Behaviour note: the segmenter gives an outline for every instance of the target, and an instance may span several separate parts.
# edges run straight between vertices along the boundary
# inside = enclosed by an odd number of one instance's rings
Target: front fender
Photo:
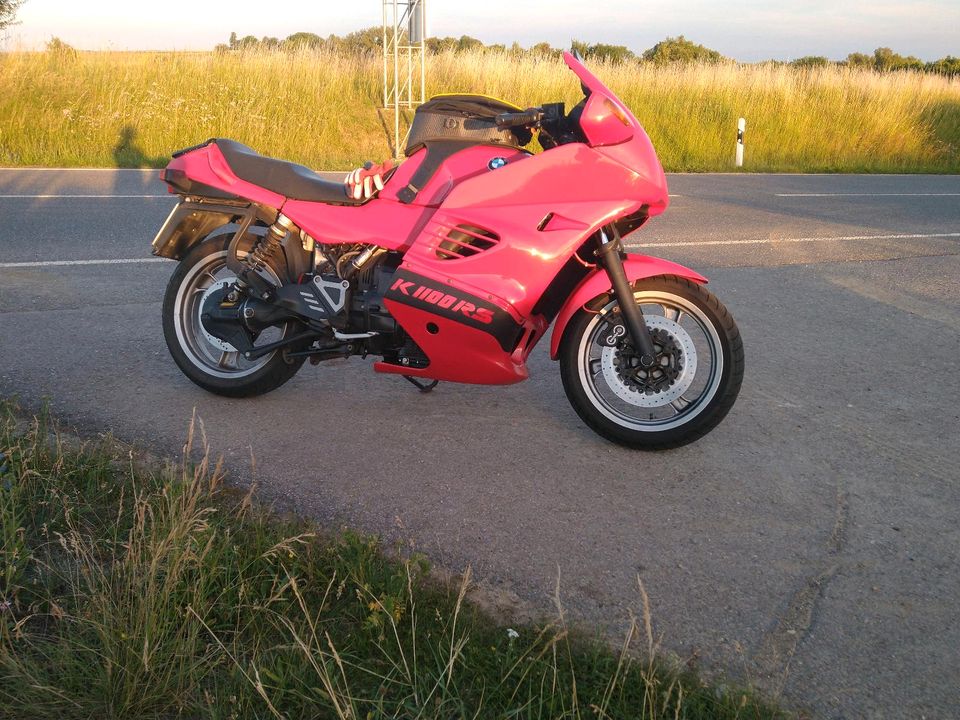
[[[597,297],[612,292],[612,287],[605,271],[599,270],[589,275],[575,288],[562,307],[554,325],[550,346],[550,358],[557,360],[559,347],[565,329],[573,315],[587,303]],[[627,279],[631,282],[661,275],[672,275],[681,277],[703,285],[708,282],[706,278],[684,266],[655,257],[629,253],[623,262]]]

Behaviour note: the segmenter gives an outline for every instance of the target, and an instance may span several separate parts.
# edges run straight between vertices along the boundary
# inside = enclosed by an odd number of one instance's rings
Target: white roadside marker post
[[[746,119],[741,117],[738,121],[738,126],[736,150],[736,159],[735,161],[736,167],[742,167],[743,163],[744,145],[744,135],[746,123]]]

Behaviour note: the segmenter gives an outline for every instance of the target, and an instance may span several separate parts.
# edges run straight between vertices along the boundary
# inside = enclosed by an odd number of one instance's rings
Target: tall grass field
[[[247,143],[262,153],[295,160],[319,169],[348,169],[365,160],[389,157],[391,117],[381,118],[376,107],[383,102],[381,59],[315,52],[181,53],[60,52],[0,54],[0,166],[163,166],[171,152],[218,135]],[[960,79],[905,71],[889,73],[834,67],[807,69],[768,65],[655,65],[629,61],[623,64],[592,63],[592,68],[633,110],[648,131],[668,171],[733,171],[737,117],[747,118],[744,171],[960,173]],[[446,52],[427,58],[428,94],[457,91],[486,93],[526,106],[562,100],[571,106],[581,97],[577,80],[557,59],[489,52]]]

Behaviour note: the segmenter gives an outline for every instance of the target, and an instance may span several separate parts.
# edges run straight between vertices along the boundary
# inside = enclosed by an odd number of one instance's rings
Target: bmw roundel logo
[[[507,164],[507,160],[502,157],[495,157],[488,162],[488,168],[491,170],[495,170],[501,168]]]

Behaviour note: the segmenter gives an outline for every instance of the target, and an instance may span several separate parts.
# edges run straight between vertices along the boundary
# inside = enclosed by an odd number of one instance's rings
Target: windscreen
[[[579,121],[590,146],[603,155],[624,165],[638,175],[627,196],[637,198],[645,203],[651,216],[658,214],[668,206],[669,200],[666,178],[652,143],[638,120],[619,98],[613,93],[576,58],[566,51],[563,58],[568,67],[575,73],[590,94]]]
[[[577,59],[569,52],[564,51],[563,56],[564,62],[578,77],[583,85],[592,93],[599,93],[611,100],[625,115],[635,128],[642,129],[640,124],[629,109],[619,99],[612,91],[608,88]]]

